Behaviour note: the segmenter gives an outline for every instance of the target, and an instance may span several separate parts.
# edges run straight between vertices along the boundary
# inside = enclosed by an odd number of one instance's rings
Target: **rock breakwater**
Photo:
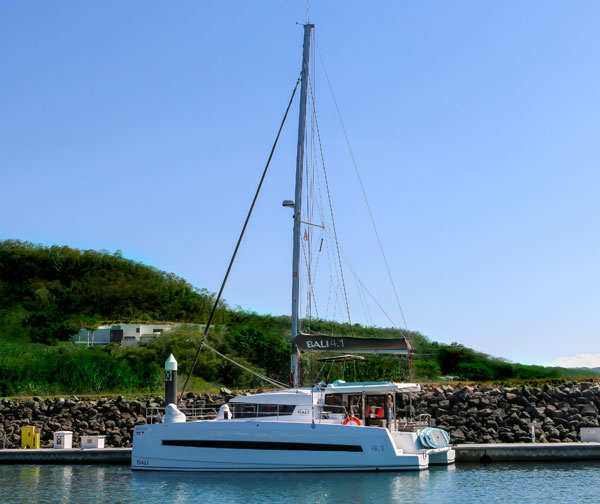
[[[519,387],[470,385],[455,386],[424,386],[421,394],[413,394],[413,399],[404,393],[397,399],[402,414],[431,414],[433,424],[449,431],[453,444],[468,443],[531,442],[531,426],[535,428],[536,442],[567,442],[579,440],[579,429],[583,427],[599,427],[598,417],[600,406],[600,385],[596,382],[560,382],[539,386],[524,385]]]
[[[536,440],[540,442],[578,441],[580,427],[599,427],[600,386],[596,381],[547,383],[541,386],[527,385],[517,387],[478,385],[425,385],[420,393],[397,395],[398,415],[431,415],[432,424],[450,431],[454,444],[467,443],[531,442],[531,426],[535,428]],[[79,439],[81,435],[105,435],[107,447],[131,447],[133,427],[147,423],[147,408],[162,407],[164,402],[162,397],[127,399],[120,397],[83,398],[35,398],[29,399],[0,399],[0,449],[19,447],[21,426],[34,425],[41,428],[41,447],[52,447],[53,433],[60,430],[74,431],[74,447],[80,446]],[[220,395],[187,393],[186,407],[209,407],[221,404],[232,397],[225,388]]]
[[[20,448],[22,426],[33,425],[41,428],[40,447],[53,447],[53,433],[57,431],[73,431],[73,447],[79,447],[81,435],[106,435],[105,445],[109,447],[130,447],[132,443],[132,433],[135,426],[147,423],[147,408],[164,407],[163,397],[128,399],[121,397],[81,398],[72,396],[68,398],[43,398],[35,397],[31,399],[0,399],[0,448]],[[188,393],[185,406],[206,407],[222,403],[231,396]]]

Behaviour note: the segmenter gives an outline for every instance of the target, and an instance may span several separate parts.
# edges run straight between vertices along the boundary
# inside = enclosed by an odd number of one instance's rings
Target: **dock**
[[[491,463],[495,462],[552,461],[567,461],[600,460],[600,442],[588,443],[574,442],[570,443],[510,443],[488,444],[464,444],[452,446],[456,453],[456,463]],[[0,464],[108,464],[131,465],[131,448],[104,448],[100,449],[10,449],[0,450]]]
[[[76,464],[111,464],[130,465],[131,461],[131,448],[113,448],[91,449],[8,449],[0,450],[0,464],[63,464],[67,465]]]
[[[469,462],[489,463],[496,462],[546,461],[567,461],[600,460],[600,442],[570,442],[568,443],[509,443],[487,444],[464,444],[452,446],[456,453],[456,463]]]

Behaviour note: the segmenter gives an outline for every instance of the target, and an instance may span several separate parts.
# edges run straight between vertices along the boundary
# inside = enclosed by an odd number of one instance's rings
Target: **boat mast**
[[[301,89],[299,115],[295,192],[293,238],[292,315],[291,334],[292,340],[299,334],[299,279],[301,232],[300,226],[301,221],[302,186],[306,124],[306,110],[308,75],[308,68],[310,49],[310,40],[314,25],[306,23],[304,27],[304,36],[301,81]],[[291,374],[293,387],[299,387],[299,366],[297,349],[293,348],[291,359]]]

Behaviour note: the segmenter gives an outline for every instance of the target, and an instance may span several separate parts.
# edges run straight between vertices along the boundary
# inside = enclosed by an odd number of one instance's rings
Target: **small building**
[[[81,329],[78,333],[74,335],[72,341],[76,344],[81,344],[89,346],[101,346],[113,343],[125,346],[136,346],[142,343],[150,341],[159,336],[164,332],[169,332],[174,328],[174,324],[141,324],[136,324],[103,325],[94,330],[88,329]]]

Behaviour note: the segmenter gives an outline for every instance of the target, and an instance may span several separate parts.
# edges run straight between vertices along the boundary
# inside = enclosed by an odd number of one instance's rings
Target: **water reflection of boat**
[[[408,353],[408,346],[403,338],[376,341],[362,338],[338,338],[300,334],[298,316],[301,208],[301,196],[309,50],[313,25],[307,23],[304,27],[304,45],[302,69],[295,202],[285,201],[284,206],[294,207],[294,235],[292,289],[292,333],[296,350],[292,355],[291,375],[293,388],[235,398],[221,408],[216,419],[189,422],[174,404],[169,405],[163,423],[136,427],[133,435],[132,470],[222,471],[332,471],[415,470],[425,469],[431,464],[450,464],[454,462],[454,451],[448,447],[448,435],[440,429],[430,429],[423,423],[396,418],[396,394],[418,390],[418,385],[387,382],[337,382],[305,388],[299,386],[299,370],[298,363],[300,351],[373,352]]]

